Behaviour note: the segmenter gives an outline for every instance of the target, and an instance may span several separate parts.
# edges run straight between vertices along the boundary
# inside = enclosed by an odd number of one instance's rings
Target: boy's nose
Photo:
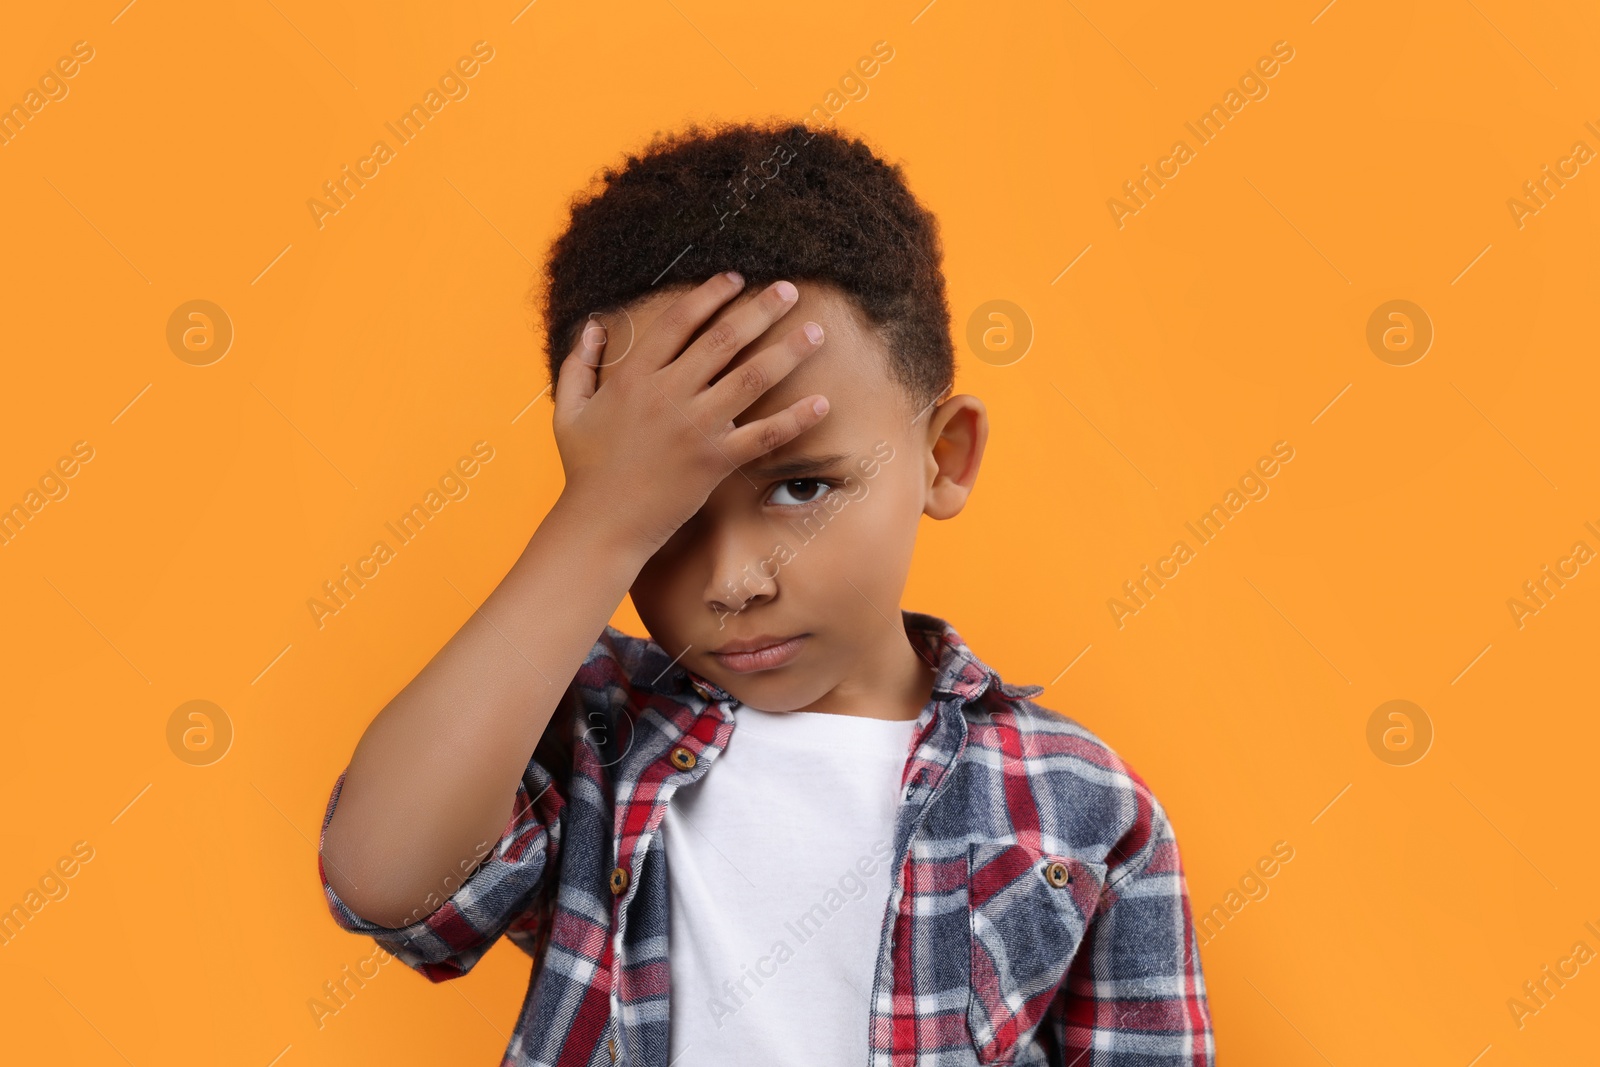
[[[772,551],[775,546],[764,531],[741,532],[725,530],[710,536],[707,547],[711,553],[711,564],[704,596],[708,606],[719,612],[738,612],[776,597],[779,556]]]

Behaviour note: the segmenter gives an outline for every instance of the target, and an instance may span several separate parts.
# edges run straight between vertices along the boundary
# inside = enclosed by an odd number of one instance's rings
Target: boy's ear
[[[985,406],[976,396],[961,394],[949,398],[931,412],[926,435],[927,448],[926,457],[927,487],[923,513],[932,518],[941,520],[953,517],[961,511],[975,483],[988,435],[988,422]]]

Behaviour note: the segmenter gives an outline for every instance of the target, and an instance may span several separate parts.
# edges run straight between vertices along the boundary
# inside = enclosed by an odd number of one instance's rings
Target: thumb
[[[585,324],[578,342],[559,367],[553,400],[558,415],[567,412],[576,413],[596,391],[598,379],[597,369],[606,341],[605,327],[597,322],[591,321]]]

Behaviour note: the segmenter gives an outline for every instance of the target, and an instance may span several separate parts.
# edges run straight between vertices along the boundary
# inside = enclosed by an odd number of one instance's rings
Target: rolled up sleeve
[[[384,927],[357,916],[328,883],[319,839],[318,871],[331,915],[343,929],[373,938],[378,945],[435,983],[465,975],[501,936],[517,924],[517,937],[525,936],[530,922],[525,913],[557,866],[565,801],[550,771],[537,758],[530,761],[516,790],[512,814],[500,837],[481,863],[430,914],[400,928]],[[333,786],[322,826],[324,839],[349,768],[345,768]]]

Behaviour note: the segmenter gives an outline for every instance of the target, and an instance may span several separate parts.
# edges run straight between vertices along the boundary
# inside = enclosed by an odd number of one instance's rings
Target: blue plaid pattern
[[[867,1013],[869,1067],[1004,1064],[1068,1067],[1214,1067],[1213,1034],[1180,854],[1167,815],[1141,777],[1081,724],[1032,702],[1043,687],[1006,685],[939,617],[905,610],[902,620],[915,648],[936,672],[932,696],[916,723],[895,826],[893,874]],[[435,912],[401,929],[381,927],[356,916],[321,878],[331,913],[341,927],[367,936],[435,983],[465,974],[503,934],[534,959],[531,985],[501,1067],[609,1067],[616,1063],[669,1067],[668,882],[660,823],[675,790],[709,772],[737,727],[737,700],[648,641],[607,626],[569,687],[517,788],[513,815],[489,855]],[[338,803],[342,773],[327,804],[324,832]]]

